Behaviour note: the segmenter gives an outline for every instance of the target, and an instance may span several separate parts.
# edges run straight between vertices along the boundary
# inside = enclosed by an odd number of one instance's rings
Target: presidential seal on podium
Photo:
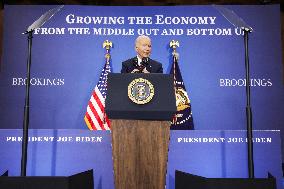
[[[132,102],[136,103],[137,104],[145,104],[151,101],[154,95],[154,87],[152,83],[149,80],[141,78],[138,78],[129,83],[128,88],[128,96]]]

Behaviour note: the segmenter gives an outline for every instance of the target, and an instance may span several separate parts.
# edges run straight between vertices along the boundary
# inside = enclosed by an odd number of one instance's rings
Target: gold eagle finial
[[[175,59],[177,60],[179,56],[177,52],[176,53],[176,48],[179,47],[179,41],[171,40],[170,42],[170,46],[173,50],[172,54]]]
[[[109,54],[110,49],[112,46],[112,42],[108,40],[105,40],[103,43],[103,48],[107,49],[106,50],[106,53],[105,57],[107,60],[107,62],[109,62],[110,56],[110,52]]]
[[[171,40],[170,43],[170,47],[175,51],[178,46],[179,48],[179,41]]]
[[[105,49],[108,50],[112,47],[112,42],[108,40],[105,40],[103,43],[103,48],[107,48]]]

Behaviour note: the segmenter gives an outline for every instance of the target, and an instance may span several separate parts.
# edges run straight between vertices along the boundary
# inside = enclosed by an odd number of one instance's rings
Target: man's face
[[[138,55],[141,59],[144,57],[149,57],[151,52],[151,40],[147,38],[141,38],[137,43],[135,49],[136,47],[136,51]]]

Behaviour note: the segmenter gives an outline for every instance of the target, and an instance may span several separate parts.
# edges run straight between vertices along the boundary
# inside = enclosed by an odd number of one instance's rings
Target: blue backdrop
[[[180,41],[180,46],[177,50],[180,55],[180,67],[187,91],[191,101],[195,130],[238,130],[246,129],[245,107],[246,103],[244,81],[245,76],[243,36],[239,30],[235,30],[229,22],[215,9],[211,6],[140,7],[70,6],[66,6],[40,29],[35,32],[33,40],[30,115],[30,128],[57,129],[87,129],[83,119],[91,92],[98,80],[105,61],[104,55],[105,51],[102,47],[103,41],[107,39],[112,41],[114,45],[111,49],[113,72],[120,72],[122,61],[135,56],[134,41],[139,34],[148,34],[152,39],[153,51],[151,57],[163,63],[164,73],[168,73],[171,66],[171,52],[169,48],[169,43],[172,39]],[[284,122],[284,89],[282,81],[280,19],[279,5],[263,6],[225,6],[233,10],[249,24],[255,31],[249,35],[249,51],[251,67],[253,125],[254,129],[280,129]],[[26,65],[27,53],[27,38],[23,33],[29,25],[46,11],[56,6],[9,6],[4,6],[4,49],[0,75],[0,127],[12,129],[22,128],[23,118]],[[123,29],[129,33],[104,33],[104,31],[114,32],[115,28],[117,32]]]

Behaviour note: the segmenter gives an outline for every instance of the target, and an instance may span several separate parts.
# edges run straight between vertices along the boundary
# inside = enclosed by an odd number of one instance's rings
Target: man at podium
[[[140,37],[139,35],[135,41],[135,49],[137,53],[137,56],[135,57],[122,62],[122,66],[121,73],[163,73],[163,71],[162,64],[156,61],[149,58],[149,57],[151,53],[151,40],[148,36],[142,35]]]

